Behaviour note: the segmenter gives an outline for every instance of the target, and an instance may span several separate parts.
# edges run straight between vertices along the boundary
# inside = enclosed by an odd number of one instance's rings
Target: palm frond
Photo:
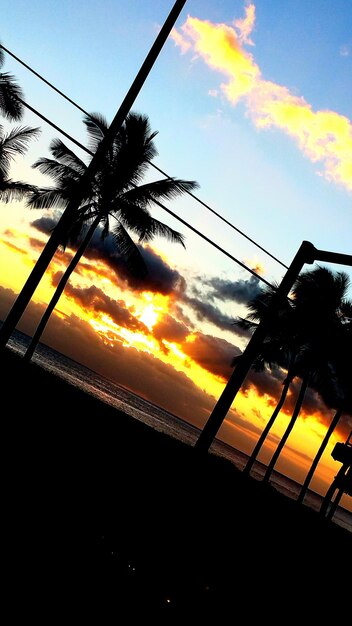
[[[37,160],[31,167],[38,169],[43,175],[48,175],[54,179],[57,183],[62,185],[66,185],[68,181],[77,183],[79,181],[80,177],[76,170],[71,168],[66,165],[55,160],[43,157]]]
[[[83,160],[81,159],[59,139],[53,139],[50,145],[50,150],[54,158],[59,160],[62,164],[67,166],[70,170],[75,171],[79,176],[83,175],[87,168],[87,166]]]
[[[24,99],[24,95],[21,89],[17,83],[13,75],[9,73],[0,73],[0,111],[8,120],[19,120],[23,113],[23,106],[19,99]]]
[[[40,132],[40,128],[20,127],[12,128],[8,134],[4,135],[1,132],[0,143],[0,170],[4,176],[7,176],[9,171],[11,161],[19,155],[23,155],[28,148],[28,144],[30,140],[37,137]]]
[[[156,236],[161,236],[167,238],[170,242],[179,243],[185,247],[184,240],[184,236],[162,222],[152,217],[146,207],[126,201],[126,194],[123,195],[110,204],[110,214],[114,215],[124,227],[128,228],[139,237],[139,243],[151,241]]]
[[[134,275],[141,278],[145,277],[147,273],[147,268],[143,258],[137,246],[121,223],[118,223],[113,230],[113,238],[117,248],[124,260],[130,272]]]
[[[185,236],[162,222],[151,217],[149,227],[139,238],[139,242],[147,242],[152,240],[156,236],[160,236],[165,238],[169,241],[173,243],[179,243],[185,248],[184,237]]]
[[[151,133],[148,117],[134,113],[130,113],[126,118],[124,123],[117,134],[114,141],[114,159],[112,164],[113,168],[117,175],[116,189],[127,190],[134,184],[138,184],[143,178],[150,164],[149,162],[158,154],[153,140],[156,133]]]
[[[83,121],[86,126],[88,133],[89,138],[88,145],[91,151],[95,153],[97,149],[99,144],[108,130],[108,125],[107,121],[105,117],[99,113],[92,113],[91,116],[85,116]]]
[[[36,188],[30,195],[27,201],[27,206],[34,209],[45,209],[58,208],[62,209],[66,207],[68,201],[66,196],[65,198],[61,191],[57,188],[51,187],[53,188]]]
[[[14,201],[21,200],[29,194],[35,192],[36,188],[35,186],[19,181],[12,181],[11,179],[7,179],[2,181],[0,185],[0,200],[5,203]]]
[[[249,317],[247,318],[243,318],[239,316],[234,319],[234,320],[233,324],[244,330],[252,331],[256,329],[258,325],[258,322],[252,321]]]
[[[194,190],[200,185],[195,181],[188,181],[184,180],[167,178],[137,186],[125,192],[125,194],[128,200],[133,203],[143,203],[150,204],[155,200],[170,200],[175,198],[185,192]]]

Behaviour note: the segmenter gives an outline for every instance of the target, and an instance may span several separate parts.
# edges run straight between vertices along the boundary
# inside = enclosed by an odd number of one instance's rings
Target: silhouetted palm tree
[[[266,369],[272,372],[274,368],[286,369],[287,371],[283,384],[282,392],[275,408],[250,456],[244,469],[244,473],[249,473],[273,425],[285,402],[289,388],[296,375],[296,363],[300,348],[299,342],[296,335],[293,331],[293,323],[292,319],[293,313],[292,304],[288,298],[282,305],[274,324],[262,345],[260,353],[253,365],[254,371],[262,371]],[[253,299],[248,305],[249,311],[247,318],[238,318],[236,322],[242,328],[253,331],[264,316],[277,288],[265,287],[260,294]],[[234,365],[241,357],[241,355],[233,360]]]
[[[21,118],[23,111],[23,106],[17,98],[25,99],[21,89],[12,75],[8,73],[0,72],[0,113],[9,120],[18,120]],[[0,46],[0,68],[2,68],[4,61],[4,51]]]
[[[128,233],[130,231],[137,236],[140,243],[150,241],[157,235],[167,237],[170,241],[183,244],[183,236],[179,233],[150,215],[149,208],[160,200],[174,198],[187,190],[192,190],[197,186],[196,182],[168,178],[140,185],[150,163],[157,153],[154,142],[156,133],[151,131],[147,116],[130,113],[125,120],[89,189],[67,235],[67,242],[76,238],[88,220],[91,224],[84,234],[77,251],[62,277],[54,295],[39,325],[25,356],[30,359],[48,320],[60,297],[70,276],[77,265],[99,224],[102,225],[102,238],[106,236],[110,229],[110,220],[114,221],[113,233],[117,249],[124,257],[131,271],[141,276],[146,275],[147,269],[137,245]],[[64,207],[75,189],[87,166],[60,140],[54,140],[51,145],[51,152],[56,159],[42,158],[33,165],[43,173],[51,175],[58,183],[55,188],[35,190],[29,201],[29,205],[38,208]],[[85,117],[84,122],[88,131],[90,148],[94,153],[108,128],[106,120],[101,116],[96,114],[90,117]]]
[[[285,432],[278,445],[268,466],[263,481],[268,481],[284,446],[293,428],[302,407],[306,391],[310,383],[316,388],[320,387],[325,377],[329,380],[334,374],[331,362],[331,358],[341,322],[341,311],[346,297],[349,281],[347,274],[343,272],[336,272],[335,274],[326,268],[319,267],[316,269],[302,273],[296,281],[292,291],[294,298],[294,317],[297,333],[300,338],[302,347],[298,372],[302,379],[301,386],[293,413]]]
[[[26,151],[29,143],[32,139],[37,137],[40,129],[36,128],[22,127],[14,128],[5,134],[0,124],[0,200],[5,203],[23,198],[27,194],[34,191],[35,187],[26,183],[15,181],[9,178],[11,162],[19,155],[23,155]]]
[[[338,334],[335,339],[335,343],[331,357],[331,363],[335,374],[332,387],[331,389],[325,387],[319,391],[327,406],[334,406],[338,408],[335,413],[308,472],[298,497],[298,502],[302,503],[319,462],[323,454],[329,443],[331,437],[339,422],[344,414],[352,415],[352,391],[351,387],[352,373],[351,355],[352,353],[352,302],[343,302],[341,308],[341,312],[342,316],[341,323],[338,328]]]

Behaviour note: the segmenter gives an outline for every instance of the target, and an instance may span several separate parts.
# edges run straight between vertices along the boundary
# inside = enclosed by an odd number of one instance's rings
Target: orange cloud
[[[311,105],[302,97],[292,94],[287,87],[263,79],[260,68],[254,60],[253,55],[244,49],[244,45],[252,43],[248,37],[254,26],[255,12],[254,5],[249,5],[246,10],[246,17],[242,20],[234,20],[234,27],[222,23],[216,24],[189,16],[174,41],[185,50],[186,44],[200,56],[208,66],[226,76],[228,80],[221,85],[222,94],[235,106],[240,100],[244,100],[249,115],[257,128],[278,128],[287,134],[296,142],[303,154],[313,162],[321,165],[320,173],[328,180],[341,185],[352,192],[352,124],[348,118],[330,110],[322,110],[314,111]]]
[[[9,248],[14,251],[19,253],[23,255],[27,255],[27,251],[24,250],[15,245],[8,241],[2,240],[1,239],[1,243]]]

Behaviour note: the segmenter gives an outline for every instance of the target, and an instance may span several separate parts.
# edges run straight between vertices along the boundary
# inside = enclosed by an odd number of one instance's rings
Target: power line
[[[17,96],[17,100],[22,103],[21,104],[32,112],[67,138],[72,142],[92,156],[95,154],[93,153],[77,140],[75,139],[65,131],[58,126],[26,102]]]
[[[89,115],[87,112],[71,99],[47,80],[41,75],[23,61],[2,44],[0,44],[0,48],[1,48],[11,56],[18,62],[31,72],[55,91],[83,113]]]
[[[254,276],[259,280],[263,282],[268,286],[273,287],[269,282],[250,268],[236,258],[205,235],[159,202],[153,199],[153,202],[158,205],[167,212],[214,247]],[[45,116],[39,112],[33,107],[24,101],[19,99],[23,105],[59,132],[88,154],[94,156],[92,152],[82,144],[60,128]]]
[[[288,266],[283,263],[283,262],[254,240],[213,209],[206,203],[188,190],[184,190],[187,194],[238,233],[249,241],[259,249],[278,263],[288,270]],[[88,112],[79,105],[32,68],[7,48],[0,43],[0,47],[32,73],[55,91],[71,104],[90,118],[92,117]],[[149,160],[150,165],[169,179],[173,178]],[[76,140],[72,139],[70,140],[78,145]],[[67,136],[67,134],[62,131],[61,132]]]
[[[185,190],[187,194],[201,204],[225,223],[244,237],[252,243],[266,254],[285,268],[287,269],[289,268],[285,264],[263,247],[256,242],[242,231],[235,226],[225,218],[218,213],[213,209],[206,203],[189,191]],[[152,162],[151,165],[161,173],[167,177],[172,179],[168,174],[154,164]]]

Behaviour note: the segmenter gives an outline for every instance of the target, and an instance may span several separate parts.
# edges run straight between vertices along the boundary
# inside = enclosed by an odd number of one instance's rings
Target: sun
[[[161,316],[168,311],[168,307],[169,297],[164,295],[148,292],[144,292],[136,307],[135,316],[151,331]]]
[[[145,324],[148,328],[150,331],[156,323],[158,319],[159,315],[158,311],[154,307],[153,303],[151,303],[147,305],[139,316],[139,320]]]

